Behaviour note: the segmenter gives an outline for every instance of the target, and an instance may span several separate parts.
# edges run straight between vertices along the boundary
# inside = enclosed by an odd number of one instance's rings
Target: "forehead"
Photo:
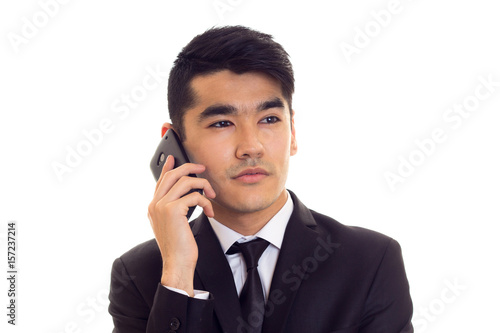
[[[212,105],[229,105],[233,106],[239,110],[249,110],[254,109],[264,102],[270,100],[278,98],[286,105],[282,92],[280,82],[273,78],[263,73],[255,72],[249,72],[241,74],[237,74],[228,70],[224,70],[216,73],[194,77],[190,84],[194,94],[195,104],[193,108],[199,112]]]

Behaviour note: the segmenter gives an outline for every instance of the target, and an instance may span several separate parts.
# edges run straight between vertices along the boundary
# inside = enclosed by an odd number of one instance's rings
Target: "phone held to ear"
[[[156,181],[158,181],[162,171],[162,169],[169,155],[172,155],[175,159],[174,169],[182,165],[190,162],[180,140],[175,132],[171,129],[169,129],[162,138],[150,163],[150,168]],[[188,220],[191,216],[195,208],[195,206],[189,208],[189,210],[186,216]],[[202,189],[194,189],[189,191],[186,195],[196,191],[202,194]],[[196,177],[196,174],[188,174],[192,177]]]

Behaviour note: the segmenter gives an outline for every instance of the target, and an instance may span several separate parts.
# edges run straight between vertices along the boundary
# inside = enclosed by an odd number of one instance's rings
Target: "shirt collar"
[[[280,250],[286,227],[294,208],[294,205],[290,195],[287,190],[287,200],[285,204],[275,216],[260,230],[255,235],[245,236],[237,232],[222,224],[213,218],[208,218],[209,221],[220,243],[224,254],[236,241],[245,242],[258,237],[266,240]]]

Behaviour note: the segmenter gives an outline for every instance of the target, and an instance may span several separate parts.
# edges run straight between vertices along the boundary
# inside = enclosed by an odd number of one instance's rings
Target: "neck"
[[[215,219],[222,224],[235,231],[245,236],[254,235],[266,225],[281,209],[285,204],[288,198],[287,190],[283,190],[275,201],[266,208],[249,212],[244,212],[226,208],[212,201],[212,203],[215,215]]]

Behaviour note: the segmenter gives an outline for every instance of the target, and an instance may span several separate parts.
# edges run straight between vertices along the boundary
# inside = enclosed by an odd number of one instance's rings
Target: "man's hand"
[[[161,281],[162,285],[185,290],[190,296],[194,296],[193,285],[194,272],[198,257],[198,249],[186,216],[190,206],[198,205],[203,208],[205,214],[209,217],[214,217],[212,205],[208,198],[215,199],[215,192],[207,180],[188,176],[190,174],[198,174],[205,171],[205,166],[199,164],[185,163],[174,170],[174,156],[168,156],[156,186],[154,197],[148,208],[148,217],[151,223],[161,254],[163,262],[163,268]],[[203,189],[205,196],[196,192],[183,196],[192,189]]]

